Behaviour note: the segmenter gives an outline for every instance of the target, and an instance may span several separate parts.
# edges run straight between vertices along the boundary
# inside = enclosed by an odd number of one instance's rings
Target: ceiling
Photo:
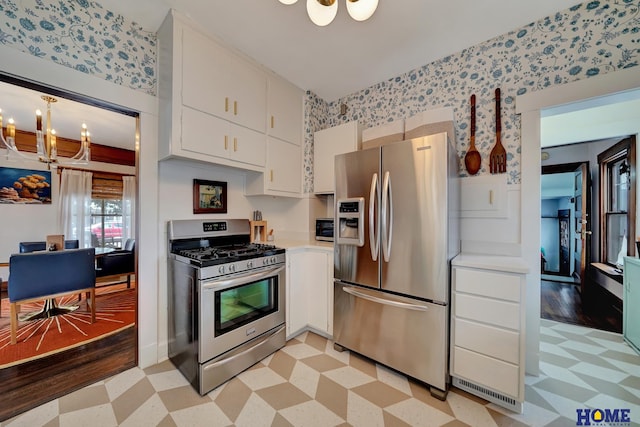
[[[376,13],[368,21],[360,22],[352,20],[347,13],[344,0],[339,0],[338,12],[334,21],[326,27],[316,27],[306,14],[306,0],[287,6],[276,0],[139,0],[132,1],[101,0],[103,7],[136,22],[148,31],[156,32],[170,8],[174,8],[199,24],[213,35],[305,90],[311,90],[326,101],[330,102],[510,31],[580,3],[578,0],[452,0],[432,2],[421,0],[380,0]]]
[[[135,146],[136,121],[134,117],[128,116],[55,96],[57,102],[51,104],[51,128],[56,130],[58,137],[80,140],[80,135],[82,124],[86,124],[91,136],[91,143],[133,150]],[[45,93],[2,82],[0,82],[0,106],[5,127],[9,118],[13,118],[17,129],[34,133],[36,129],[36,109],[42,110],[43,118],[43,127],[46,128],[46,119],[47,103],[40,98]]]

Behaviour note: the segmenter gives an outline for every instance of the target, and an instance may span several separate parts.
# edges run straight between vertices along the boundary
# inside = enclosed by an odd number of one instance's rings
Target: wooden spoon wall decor
[[[479,171],[481,164],[481,156],[475,146],[476,113],[476,98],[475,94],[473,94],[470,101],[471,103],[471,118],[470,141],[470,147],[464,158],[467,171],[470,175],[475,175]]]

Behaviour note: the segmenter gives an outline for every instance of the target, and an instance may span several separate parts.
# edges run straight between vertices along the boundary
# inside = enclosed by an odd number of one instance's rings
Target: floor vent
[[[523,407],[522,403],[512,398],[484,387],[460,378],[453,377],[452,384],[457,387],[470,393],[483,398],[488,401],[517,413],[522,413]]]

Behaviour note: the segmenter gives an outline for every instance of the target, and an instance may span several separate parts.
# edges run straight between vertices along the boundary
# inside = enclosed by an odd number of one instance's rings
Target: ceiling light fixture
[[[42,113],[40,110],[36,110],[36,150],[39,161],[47,164],[49,169],[51,163],[58,163],[57,150],[57,138],[56,131],[51,127],[52,123],[51,118],[51,104],[57,102],[57,99],[49,96],[44,95],[40,97],[47,103],[46,128],[46,134],[43,130]],[[2,129],[2,110],[0,110],[0,148],[7,149],[7,160],[14,156],[19,158],[28,159],[26,155],[19,151],[15,143],[15,139],[16,129],[14,120],[10,118],[6,127],[6,139],[3,134]],[[86,124],[82,124],[80,147],[78,151],[74,156],[70,158],[72,164],[88,164],[90,157],[90,146],[91,140]]]
[[[334,19],[337,13],[338,5],[338,0],[307,0],[306,4],[308,16],[313,23],[319,26],[325,26],[331,23]],[[378,4],[378,0],[345,0],[348,13],[355,21],[363,21],[369,19],[377,9]],[[279,0],[282,4],[289,5],[294,4],[298,0]]]

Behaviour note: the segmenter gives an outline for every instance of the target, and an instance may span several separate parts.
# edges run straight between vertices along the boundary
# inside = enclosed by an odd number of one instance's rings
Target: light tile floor
[[[425,387],[395,372],[349,352],[336,353],[331,342],[313,333],[305,333],[288,342],[285,347],[205,396],[199,396],[168,360],[145,370],[135,368],[43,405],[5,422],[2,426],[222,426],[420,426],[576,426],[576,410],[584,408],[629,408],[632,422],[618,426],[640,426],[640,357],[616,334],[542,320],[541,337],[541,376],[526,378],[526,400],[523,414],[516,414],[452,387],[445,403],[433,398]]]

